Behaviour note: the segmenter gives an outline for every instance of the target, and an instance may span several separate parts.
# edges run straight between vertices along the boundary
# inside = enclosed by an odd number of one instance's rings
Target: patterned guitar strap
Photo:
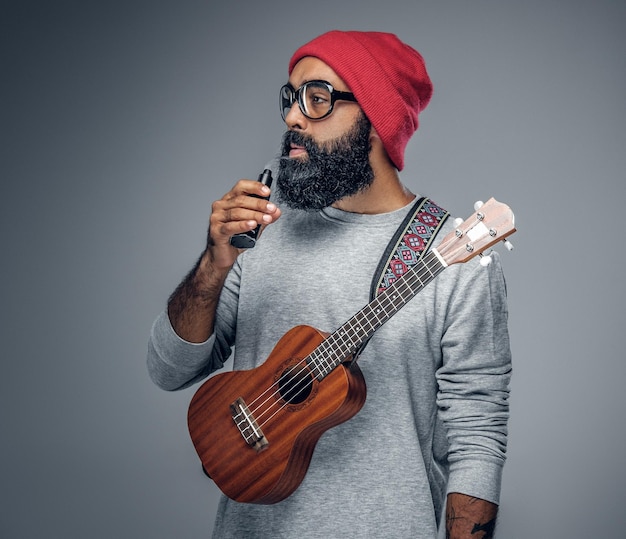
[[[449,213],[426,197],[420,197],[416,202],[396,231],[381,258],[374,275],[370,291],[370,301],[388,288],[411,268],[430,247],[436,233],[448,217]],[[356,361],[369,341],[365,341],[353,357],[353,361]]]

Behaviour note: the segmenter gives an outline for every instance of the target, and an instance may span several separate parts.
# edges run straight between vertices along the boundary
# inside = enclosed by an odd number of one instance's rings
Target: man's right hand
[[[241,250],[234,247],[230,244],[230,239],[233,235],[247,232],[254,229],[259,225],[266,225],[275,222],[281,215],[280,209],[273,203],[264,199],[270,195],[269,188],[257,181],[242,179],[227,193],[223,197],[212,204],[212,211],[210,219],[207,243],[207,250],[215,269],[222,269],[231,268]]]

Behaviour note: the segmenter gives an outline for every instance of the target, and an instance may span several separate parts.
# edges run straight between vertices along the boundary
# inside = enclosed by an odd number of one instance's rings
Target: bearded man
[[[280,90],[280,110],[287,127],[278,161],[275,194],[269,201],[270,189],[257,181],[241,180],[212,206],[207,245],[198,262],[169,299],[167,309],[155,320],[149,341],[148,370],[155,383],[168,391],[188,387],[221,368],[234,349],[234,369],[254,369],[263,363],[281,337],[296,325],[305,324],[331,333],[371,300],[372,280],[393,236],[421,198],[400,181],[406,144],[418,126],[418,116],[431,99],[432,87],[422,55],[390,33],[331,31],[300,47],[290,60],[288,81]],[[214,538],[435,538],[472,539],[493,537],[507,440],[508,398],[511,365],[504,277],[496,254],[487,269],[473,261],[448,268],[378,330],[360,350],[358,365],[368,389],[366,401],[354,417],[324,432],[315,447],[305,477],[290,495],[274,504],[241,503],[223,496],[218,507]],[[436,220],[431,239],[441,238],[454,228],[437,205],[426,200],[428,217]],[[263,225],[263,235],[254,249],[244,250],[232,246],[230,238]]]

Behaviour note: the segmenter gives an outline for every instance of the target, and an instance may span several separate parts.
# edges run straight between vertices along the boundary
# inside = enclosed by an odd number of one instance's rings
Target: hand
[[[241,251],[230,244],[230,239],[233,235],[250,231],[261,225],[271,224],[279,218],[281,213],[275,204],[259,197],[269,197],[270,189],[257,181],[242,179],[226,194],[212,205],[207,244],[207,250],[210,250],[213,264],[216,268],[230,268]]]

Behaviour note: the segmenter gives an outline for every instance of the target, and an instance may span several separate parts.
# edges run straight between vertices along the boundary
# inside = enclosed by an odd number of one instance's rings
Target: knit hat
[[[393,34],[377,32],[342,31],[334,30],[321,35],[298,49],[291,58],[289,65],[289,75],[298,61],[307,56],[317,57],[331,67],[348,86],[380,137],[390,158],[399,171],[404,168],[404,151],[409,139],[418,127],[418,115],[429,103],[432,93],[432,85],[422,57],[417,51],[402,42]]]

